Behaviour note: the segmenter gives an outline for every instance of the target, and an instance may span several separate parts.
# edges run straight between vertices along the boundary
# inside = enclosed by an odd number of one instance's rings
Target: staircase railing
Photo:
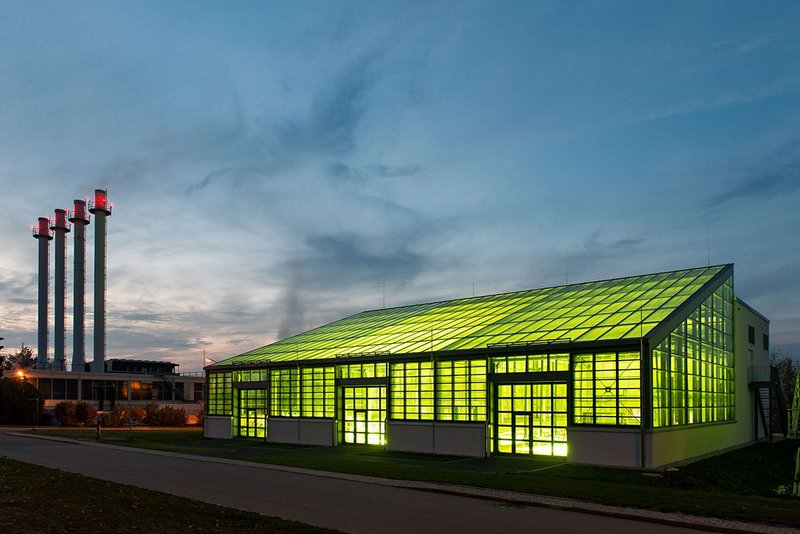
[[[798,372],[795,379],[794,396],[793,394],[792,406],[789,412],[789,427],[788,436],[791,438],[796,439],[800,438],[800,372]]]
[[[184,392],[177,388],[177,386],[174,377],[170,375],[165,374],[161,376],[162,380],[168,385],[173,394],[173,397],[175,400],[184,401],[186,400]]]

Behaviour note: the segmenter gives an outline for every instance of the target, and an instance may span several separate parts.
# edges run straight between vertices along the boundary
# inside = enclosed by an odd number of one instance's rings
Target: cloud
[[[215,168],[206,173],[204,178],[187,186],[187,194],[197,193],[216,183],[238,186],[275,177],[318,158],[349,154],[356,148],[358,128],[369,108],[368,103],[369,92],[378,79],[379,53],[367,53],[350,62],[331,83],[323,86],[312,99],[309,113],[304,116],[300,114],[279,120],[269,120],[248,128],[239,111],[227,136],[214,135],[215,144],[206,139],[210,134],[201,136],[198,140],[190,143],[194,147],[193,153],[203,153]],[[372,176],[397,176],[412,172],[411,168],[374,165],[361,171]],[[334,164],[329,171],[335,175],[350,172],[345,166]]]
[[[327,165],[325,170],[327,175],[333,178],[337,181],[364,184],[373,179],[410,177],[420,174],[424,169],[418,165],[398,165],[376,164],[357,167],[350,166],[341,162],[332,162]]]
[[[743,177],[717,194],[709,198],[705,202],[708,207],[715,207],[725,203],[746,199],[769,197],[788,194],[800,189],[800,139],[785,144],[765,157],[754,165]]]
[[[426,257],[411,250],[409,245],[404,239],[385,236],[369,240],[354,234],[319,234],[310,236],[306,239],[307,251],[288,262],[287,267],[294,272],[298,272],[306,287],[332,287],[351,286],[365,283],[374,283],[383,279],[392,280],[398,285],[406,283],[420,273],[429,263]]]
[[[8,303],[33,305],[37,302],[36,294],[37,282],[37,275],[30,273],[25,274],[8,270],[0,270],[0,294],[8,295],[7,299]]]
[[[285,262],[279,272],[288,273],[281,300],[278,305],[277,316],[281,318],[278,339],[284,338],[309,328],[306,310],[307,302],[311,300],[317,314],[335,300],[336,314],[341,315],[342,310],[351,308],[354,302],[341,302],[342,295],[365,294],[365,287],[370,289],[389,280],[393,287],[400,287],[409,283],[433,264],[432,258],[413,250],[408,236],[383,236],[371,240],[351,233],[336,234],[315,234],[307,237],[305,250]]]
[[[284,295],[280,304],[282,310],[280,326],[278,330],[278,339],[282,339],[303,331],[307,328],[303,307],[300,300],[300,294],[301,280],[293,280],[284,291]]]
[[[276,126],[276,134],[282,148],[294,153],[309,152],[318,152],[330,154],[350,153],[356,147],[356,130],[368,110],[367,99],[369,91],[376,82],[377,76],[379,53],[368,53],[353,61],[333,83],[317,94],[307,117],[284,120]]]

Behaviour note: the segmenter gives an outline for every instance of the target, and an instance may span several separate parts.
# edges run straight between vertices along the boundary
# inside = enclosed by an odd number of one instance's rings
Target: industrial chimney
[[[40,217],[36,226],[32,230],[33,237],[38,240],[38,258],[39,262],[38,271],[38,351],[36,365],[36,369],[46,369],[48,354],[48,308],[49,286],[49,242],[52,238],[49,225],[49,219],[45,217]]]
[[[73,341],[72,372],[85,372],[85,254],[86,250],[85,227],[90,221],[88,212],[86,210],[86,201],[76,199],[72,210],[68,215],[68,219],[74,226],[74,265],[73,274],[74,278],[73,289]]]
[[[70,230],[70,225],[67,221],[65,209],[55,209],[55,216],[51,223],[50,228],[55,234],[54,312],[54,347],[53,370],[66,371],[65,344],[65,300],[66,278],[66,235]]]
[[[106,191],[101,189],[95,189],[94,198],[90,200],[89,211],[95,216],[94,279],[94,350],[92,372],[104,372],[105,349],[106,291],[106,218],[111,215],[111,206],[108,201]]]

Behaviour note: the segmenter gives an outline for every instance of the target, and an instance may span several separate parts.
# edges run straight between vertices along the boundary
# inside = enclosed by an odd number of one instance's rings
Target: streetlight
[[[38,408],[37,404],[38,398],[34,393],[32,397],[27,397],[27,401],[28,400],[32,401],[32,430],[36,430],[38,419]],[[20,381],[29,384],[27,380],[24,372],[22,369],[18,369],[16,374]],[[32,389],[36,392],[35,388]]]

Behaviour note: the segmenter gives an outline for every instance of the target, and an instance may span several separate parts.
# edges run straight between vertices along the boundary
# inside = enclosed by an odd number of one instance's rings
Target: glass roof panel
[[[651,330],[714,277],[729,266],[721,265],[686,270],[477,297],[362,312],[230,358],[215,365],[244,362],[287,361],[329,358],[377,353],[412,354],[434,351],[482,348],[495,343],[529,342],[565,337],[578,342],[602,339],[634,339]]]

